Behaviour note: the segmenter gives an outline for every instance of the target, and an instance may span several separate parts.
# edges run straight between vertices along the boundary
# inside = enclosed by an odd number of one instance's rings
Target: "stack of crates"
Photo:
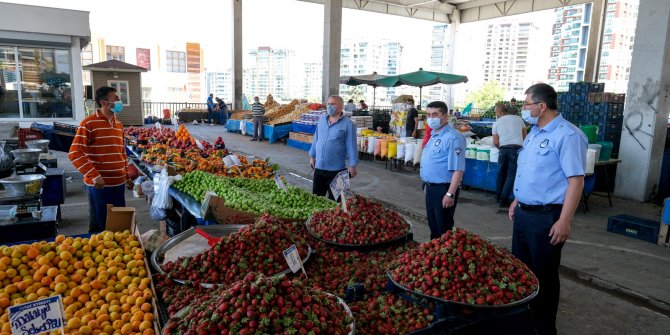
[[[625,94],[604,93],[604,83],[598,83],[580,82],[578,83],[569,83],[569,92],[560,92],[558,96],[558,104],[559,110],[564,118],[577,126],[588,125],[596,125],[598,129],[597,141],[601,142],[610,142],[613,144],[612,153],[612,157],[617,157],[619,152],[620,140],[623,122],[623,114]]]

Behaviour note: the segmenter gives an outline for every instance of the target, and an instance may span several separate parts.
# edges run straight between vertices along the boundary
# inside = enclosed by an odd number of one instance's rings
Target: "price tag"
[[[288,192],[288,190],[286,186],[283,181],[278,174],[275,174],[274,180],[278,188],[282,189],[284,192]]]
[[[232,154],[223,158],[223,161],[226,166],[226,167],[230,168],[232,167],[241,165],[241,163],[239,159],[236,155]]]
[[[301,260],[295,244],[283,251],[284,258],[285,258],[289,267],[293,273],[297,272],[300,268],[301,269],[306,278],[307,276],[303,266],[302,260]]]
[[[178,122],[176,118],[174,117],[172,117],[171,120],[171,122],[175,129],[175,131],[178,130]]]
[[[63,335],[64,317],[61,296],[57,295],[52,297],[9,307],[9,319],[11,326],[11,334],[34,335],[51,332],[58,329]]]
[[[331,183],[330,185],[330,189],[334,197],[336,198],[340,196],[344,212],[347,212],[345,192],[350,189],[350,185],[349,174],[348,170],[344,170],[339,172]]]
[[[162,125],[158,122],[155,123],[155,128],[157,128],[160,132],[162,135]]]
[[[198,140],[194,138],[195,139],[195,143],[197,147],[201,150],[204,150],[204,147],[202,143]]]

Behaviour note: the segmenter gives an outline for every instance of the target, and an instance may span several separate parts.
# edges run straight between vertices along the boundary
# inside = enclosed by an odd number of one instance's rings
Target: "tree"
[[[485,110],[495,105],[496,102],[503,100],[505,92],[505,88],[497,81],[486,81],[480,90],[469,93],[466,97],[466,102],[473,102],[473,107],[477,108],[481,110]]]

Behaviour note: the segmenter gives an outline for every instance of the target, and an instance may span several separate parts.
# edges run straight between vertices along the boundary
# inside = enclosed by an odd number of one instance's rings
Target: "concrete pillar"
[[[456,46],[456,35],[460,30],[460,10],[454,9],[451,15],[448,16],[450,21],[447,32],[447,38],[446,42],[449,46],[447,55],[446,60],[446,65],[443,70],[447,73],[454,73],[454,57]],[[454,106],[455,85],[445,85],[445,101],[451,110]]]
[[[599,67],[601,55],[601,44],[605,21],[606,5],[604,0],[594,0],[592,4],[591,11],[590,26],[587,47],[587,51],[584,69],[584,81],[597,82],[598,80]]]
[[[626,98],[619,156],[622,160],[617,170],[615,195],[639,201],[649,200],[651,193],[658,189],[659,180],[666,134],[667,130],[666,126],[670,108],[670,0],[640,0],[632,61]]]
[[[77,121],[82,121],[85,117],[85,108],[84,104],[85,98],[84,93],[83,78],[81,60],[81,52],[80,37],[71,37],[72,43],[70,49],[72,65],[71,63],[71,91],[73,106],[73,118]]]
[[[242,0],[232,0],[232,11],[233,15],[232,26],[233,41],[232,46],[232,58],[233,62],[232,71],[232,95],[233,99],[232,104],[232,110],[242,109],[243,82],[243,59],[242,54],[243,50],[242,27]]]
[[[324,29],[323,52],[323,74],[322,95],[324,104],[330,95],[339,95],[340,60],[341,46],[342,10],[342,0],[324,1]]]

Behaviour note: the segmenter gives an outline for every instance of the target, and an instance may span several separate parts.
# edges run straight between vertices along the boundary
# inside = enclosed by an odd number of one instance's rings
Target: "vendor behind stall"
[[[77,169],[82,173],[84,182],[87,186],[90,210],[90,217],[89,234],[104,231],[107,213],[107,203],[116,206],[125,206],[125,193],[124,186],[132,187],[132,181],[128,178],[127,169],[128,163],[124,144],[122,123],[115,116],[123,110],[123,104],[114,88],[105,86],[96,90],[95,97],[97,108],[95,113],[82,120],[69,152],[69,158]]]

